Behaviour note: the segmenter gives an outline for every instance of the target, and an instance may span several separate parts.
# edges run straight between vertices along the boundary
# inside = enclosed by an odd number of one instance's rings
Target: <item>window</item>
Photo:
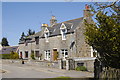
[[[48,28],[45,28],[44,35],[46,42],[49,42],[48,39],[50,33],[49,32]]]
[[[61,31],[62,36],[62,40],[66,40],[66,31],[67,30],[63,29]]]
[[[62,40],[66,40],[66,34],[67,30],[65,25],[64,24],[63,22],[60,28],[62,37]]]
[[[48,42],[48,38],[49,34],[48,32],[44,34],[46,42]]]
[[[25,51],[25,58],[28,58],[28,51]]]
[[[36,44],[39,44],[39,37],[35,37],[35,40]]]
[[[50,60],[51,55],[50,54],[50,50],[46,50],[45,53],[45,58],[46,60]]]
[[[35,51],[35,57],[39,57],[39,51]]]
[[[68,57],[68,50],[66,49],[61,49],[62,57],[62,58],[66,59],[64,58]]]

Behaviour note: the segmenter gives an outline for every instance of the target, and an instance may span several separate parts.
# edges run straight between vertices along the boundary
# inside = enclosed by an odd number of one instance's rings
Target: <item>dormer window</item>
[[[44,32],[44,35],[46,42],[50,42],[48,40],[49,34],[49,30],[46,28]]]
[[[36,46],[37,45],[39,44],[39,37],[35,37]]]
[[[62,37],[62,40],[66,40],[66,36],[67,30],[65,25],[64,24],[63,22],[60,28]]]

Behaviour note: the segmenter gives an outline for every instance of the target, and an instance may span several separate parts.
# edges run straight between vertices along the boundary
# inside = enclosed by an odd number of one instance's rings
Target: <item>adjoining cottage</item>
[[[19,50],[18,47],[20,46],[4,46],[6,47],[1,47],[0,52],[0,54],[10,54],[10,52],[17,52],[18,54]]]
[[[31,53],[34,53],[36,59],[52,61],[56,61],[58,59],[56,58],[61,58],[65,60],[67,58],[77,58],[90,57],[94,57],[93,54],[93,48],[86,43],[85,41],[84,30],[85,28],[84,23],[84,19],[91,23],[92,21],[92,20],[89,8],[87,5],[84,11],[84,15],[83,17],[71,20],[59,23],[58,24],[55,16],[52,16],[51,20],[50,21],[50,26],[47,24],[42,24],[41,28],[42,30],[34,35],[30,36],[24,40],[20,41],[19,44],[19,56],[24,59],[30,59]]]

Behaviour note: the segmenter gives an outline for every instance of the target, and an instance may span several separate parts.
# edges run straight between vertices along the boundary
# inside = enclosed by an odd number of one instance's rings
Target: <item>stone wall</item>
[[[57,68],[58,70],[59,66],[58,62],[54,62],[42,61],[38,61],[30,60],[32,61],[28,60],[24,60],[25,65],[24,63],[24,65],[36,66],[43,67],[53,68]],[[22,64],[22,60],[11,60],[5,59],[3,60],[2,61],[3,66],[5,64],[3,63],[8,64]]]
[[[25,44],[20,44],[19,47],[19,56],[21,51],[22,52],[23,58],[23,59],[27,59],[30,58],[31,52],[32,51],[34,51],[35,47],[35,42],[31,43],[28,43],[26,47]],[[28,51],[28,58],[25,58],[25,51]]]
[[[93,56],[93,52],[91,52],[91,47],[86,43],[85,38],[84,31],[85,33],[85,27],[82,21],[81,24],[78,25],[81,27],[77,27],[77,29],[75,31],[75,37],[76,35],[75,39],[76,43],[75,41],[76,45],[76,49],[77,53],[76,51],[76,57],[93,57],[92,54]]]
[[[43,61],[45,58],[45,52],[43,51],[48,50],[50,50],[51,55],[51,59],[49,60],[53,61],[53,50],[56,49],[57,49],[57,51],[59,54],[59,58],[62,58],[61,49],[67,49],[68,51],[68,56],[69,58],[80,57],[93,57],[92,55],[93,51],[92,53],[92,48],[85,42],[84,29],[85,28],[84,25],[83,21],[81,21],[75,30],[75,32],[74,33],[66,34],[66,40],[62,40],[62,36],[60,35],[49,37],[48,36],[48,41],[47,43],[45,38],[40,38],[39,40],[39,44],[37,45],[36,46],[35,42],[29,43],[28,44],[26,47],[25,44],[21,44],[19,45],[19,49],[23,54],[23,58],[25,58],[24,55],[25,51],[28,51],[29,55],[28,55],[30,59],[31,51],[39,51],[39,55],[40,54],[43,56],[41,57]],[[34,41],[34,38],[33,39]]]
[[[80,58],[74,59],[75,63],[75,68],[79,66],[80,65],[81,66],[85,66],[89,72],[90,71],[93,72],[94,70],[94,65],[95,57],[91,58],[92,57],[87,57],[85,58]]]
[[[46,42],[45,38],[40,39],[40,43],[39,41],[40,45],[39,46],[40,50],[40,54],[42,54],[42,56],[43,60],[45,55],[44,54],[45,49],[46,50],[50,50],[51,54],[51,61],[52,59],[53,54],[51,53],[53,53],[53,49],[57,49],[57,51],[59,54],[59,58],[62,58],[61,51],[61,49],[67,49],[68,51],[68,55],[69,57],[73,57],[74,54],[76,49],[75,50],[75,46],[74,45],[72,49],[70,49],[70,44],[71,46],[72,41],[74,41],[75,37],[74,38],[74,34],[67,34],[66,36],[66,40],[62,40],[62,39],[61,35],[52,37],[49,37],[48,40],[50,42]]]
[[[71,59],[69,58],[64,61],[65,60],[59,59],[59,69],[73,70],[74,70],[78,67],[81,66],[85,66],[87,69],[87,71],[94,72],[94,62],[96,58],[95,57],[93,58],[90,57],[86,58],[77,58],[73,59],[75,58]],[[67,62],[66,63],[66,64],[63,63]]]

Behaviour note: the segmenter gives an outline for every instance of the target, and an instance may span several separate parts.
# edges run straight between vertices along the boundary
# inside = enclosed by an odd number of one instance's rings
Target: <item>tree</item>
[[[4,46],[9,46],[7,38],[3,37],[2,40],[1,45]]]
[[[19,41],[23,41],[25,39],[25,35],[23,31],[21,37],[19,40]]]
[[[24,41],[26,37],[27,38],[29,36],[36,34],[35,33],[34,29],[33,31],[30,29],[29,29],[26,36],[23,31],[22,34],[19,40],[20,41]]]
[[[34,35],[35,33],[35,31],[33,31],[30,29],[29,28],[27,36]]]
[[[109,5],[99,5],[99,10],[95,11],[96,10],[93,10],[95,15],[95,20],[97,21],[96,24],[90,23],[89,24],[86,20],[85,23],[86,29],[84,30],[86,30],[85,34],[86,38],[88,44],[94,48],[96,50],[97,50],[99,56],[98,57],[99,59],[105,66],[115,68],[120,68],[120,40],[120,15],[119,17],[118,13],[120,9],[120,6],[116,7],[115,2],[113,4]],[[107,8],[109,8],[113,10],[109,11],[109,15],[108,12],[105,12],[106,7]],[[110,13],[111,11],[111,15]]]

